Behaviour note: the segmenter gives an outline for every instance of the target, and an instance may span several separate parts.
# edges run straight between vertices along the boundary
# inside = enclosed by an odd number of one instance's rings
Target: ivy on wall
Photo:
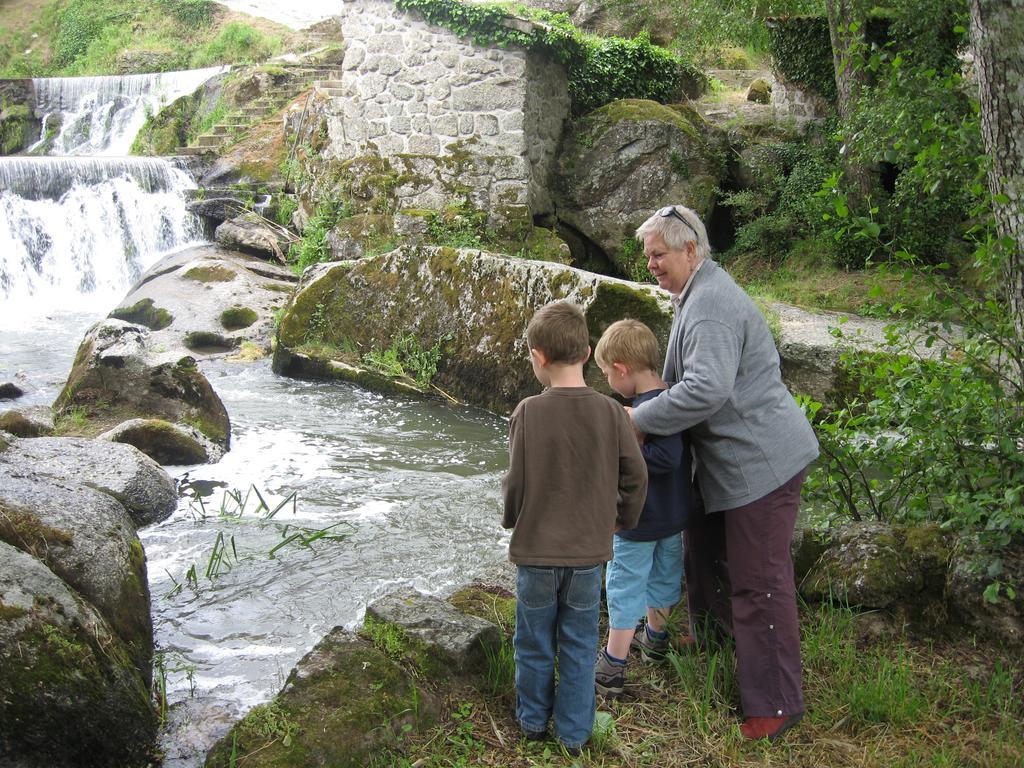
[[[568,77],[572,114],[578,116],[617,99],[631,98],[650,99],[664,103],[680,100],[686,91],[702,90],[706,82],[703,73],[691,63],[651,43],[645,34],[631,40],[613,37],[603,38],[583,33],[572,24],[567,15],[511,4],[466,5],[456,0],[396,0],[395,5],[401,10],[417,12],[430,23],[445,28],[482,46],[511,47],[546,51],[565,66]]]
[[[768,21],[769,47],[775,67],[786,81],[800,84],[834,102],[837,96],[834,65],[827,17],[806,17],[775,18]]]
[[[966,24],[966,0],[918,0],[917,2],[897,4],[892,7],[876,7],[869,13],[864,31],[865,44],[874,49],[887,47],[910,55],[916,63],[944,70],[956,64],[960,36],[956,31],[959,24]],[[769,47],[776,69],[787,81],[799,83],[832,101],[837,98],[828,19],[822,16],[796,16],[768,19]]]

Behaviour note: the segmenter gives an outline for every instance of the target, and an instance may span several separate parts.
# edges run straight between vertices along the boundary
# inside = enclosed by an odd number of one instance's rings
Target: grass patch
[[[122,65],[131,59],[126,53],[139,54],[137,61],[148,70],[154,67],[163,71],[193,68],[224,63],[243,63],[263,61],[281,50],[291,34],[286,28],[261,19],[252,19],[205,0],[165,0],[149,3],[135,3],[125,0],[14,0],[3,5],[4,24],[0,25],[0,77],[105,75],[122,71]]]
[[[451,693],[454,711],[433,730],[407,740],[401,752],[383,754],[375,764],[394,766],[632,766],[704,765],[723,766],[968,766],[1014,766],[1024,764],[1024,705],[1021,701],[1023,651],[979,645],[966,638],[943,645],[903,638],[872,645],[857,640],[857,614],[844,607],[820,606],[802,609],[804,690],[808,711],[800,725],[775,744],[745,742],[739,734],[740,713],[734,654],[729,645],[697,654],[671,655],[665,664],[649,665],[630,659],[626,695],[618,701],[598,701],[600,729],[579,758],[569,757],[553,742],[526,742],[514,719],[514,680],[505,678],[494,691],[489,680]]]
[[[749,293],[765,302],[778,301],[791,304],[811,310],[828,310],[882,318],[890,318],[889,308],[903,292],[925,294],[927,286],[912,286],[893,275],[885,276],[873,270],[846,270],[830,264],[827,256],[822,255],[812,242],[806,241],[797,244],[790,256],[781,264],[770,263],[748,254],[727,261],[725,265],[728,271]]]

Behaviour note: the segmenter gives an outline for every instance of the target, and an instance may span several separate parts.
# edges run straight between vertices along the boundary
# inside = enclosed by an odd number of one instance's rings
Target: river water
[[[164,670],[156,676],[166,685],[168,703],[216,720],[215,736],[249,708],[274,696],[295,662],[335,625],[358,626],[368,602],[398,587],[409,586],[434,595],[472,581],[505,557],[508,536],[500,527],[500,478],[507,465],[506,421],[486,412],[440,402],[380,395],[348,384],[291,380],[273,374],[268,360],[252,363],[213,361],[201,366],[226,406],[232,422],[232,448],[217,465],[166,468],[181,482],[183,496],[176,512],[166,521],[138,531],[147,555],[156,648]],[[49,404],[62,386],[83,333],[109,306],[98,311],[52,311],[15,318],[5,311],[0,326],[0,381],[20,379],[33,385],[18,405]],[[200,766],[202,756],[176,742],[208,746],[201,736],[169,733],[163,746],[178,757],[166,766]],[[308,539],[324,529],[345,539],[286,544],[270,557],[270,551],[303,528]],[[227,548],[218,573],[206,574],[219,535]],[[268,520],[253,487],[272,509],[294,492],[295,497]],[[242,510],[234,500],[250,495]],[[197,578],[190,584],[187,574],[192,567]]]
[[[508,536],[500,527],[500,478],[507,465],[506,421],[486,412],[436,401],[380,395],[348,384],[291,380],[273,374],[268,360],[246,363],[219,360],[200,363],[226,407],[232,422],[232,448],[217,465],[167,468],[181,487],[181,502],[170,519],[139,531],[147,556],[157,657],[156,683],[171,707],[162,741],[165,768],[202,766],[205,751],[244,711],[276,694],[293,665],[332,627],[360,625],[366,604],[396,588],[409,586],[437,595],[489,573],[506,558]],[[79,158],[60,157],[0,158],[0,382],[15,382],[27,393],[10,406],[50,405],[61,390],[84,332],[117,305],[140,274],[169,251],[197,243],[201,228],[185,210],[184,191],[195,182],[165,161],[89,155]],[[82,90],[78,83],[64,82],[61,92]],[[101,92],[122,93],[104,81]],[[115,124],[131,125],[131,115]]]

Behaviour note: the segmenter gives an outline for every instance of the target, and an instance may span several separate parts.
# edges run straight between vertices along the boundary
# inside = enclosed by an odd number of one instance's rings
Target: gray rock
[[[577,233],[606,259],[617,265],[621,275],[646,274],[645,262],[633,236],[636,229],[655,209],[668,204],[686,204],[707,221],[715,203],[718,185],[725,175],[725,135],[708,125],[695,110],[685,105],[662,105],[652,101],[627,100],[611,103],[571,123],[565,133],[554,176],[554,194],[560,222]],[[586,255],[574,253],[579,263],[586,263]]]
[[[149,696],[149,680],[140,677],[122,643],[98,612],[39,560],[0,541],[0,692],[0,744],[4,766],[65,766],[104,765],[137,768],[147,764],[158,721]]]
[[[45,406],[30,406],[25,408],[14,409],[0,413],[0,429],[19,437],[35,437],[51,435],[54,429],[54,420],[52,408]]]
[[[225,221],[234,218],[245,211],[245,206],[241,200],[230,197],[213,197],[189,202],[185,207],[193,214],[219,222]]]
[[[290,269],[281,265],[217,246],[198,246],[167,255],[151,267],[121,302],[121,307],[136,306],[149,299],[173,316],[172,324],[147,335],[144,353],[153,363],[174,362],[186,355],[201,359],[229,354],[246,342],[268,349],[275,332],[275,313],[284,305],[297,279]],[[226,309],[241,306],[251,309],[257,316],[256,323],[229,332],[223,327],[222,316]],[[218,339],[218,344],[195,344],[195,339]]]
[[[963,538],[955,549],[948,572],[946,589],[953,612],[969,626],[982,633],[1003,643],[1018,646],[1024,645],[1024,539],[1018,537],[1004,547],[985,546],[977,535]],[[1000,561],[998,580],[1011,586],[1017,594],[1011,599],[1003,592],[996,602],[990,602],[984,598],[984,591],[994,579],[988,572],[989,567],[997,557]]]
[[[190,355],[171,362],[156,363],[157,355],[151,351],[148,329],[108,318],[94,326],[80,345],[72,371],[53,407],[59,412],[75,408],[85,418],[84,434],[97,435],[131,418],[157,419],[194,426],[217,445],[227,450],[230,438],[230,422],[222,402]]]
[[[11,439],[6,450],[0,451],[0,473],[6,476],[35,476],[43,486],[52,479],[77,483],[105,493],[125,507],[137,527],[151,524],[166,519],[177,507],[177,496],[173,480],[160,466],[132,446],[100,442],[90,439],[41,437],[33,439]]]
[[[400,627],[408,638],[423,645],[427,653],[440,662],[443,667],[456,673],[465,673],[482,669],[485,665],[487,651],[496,652],[502,641],[498,627],[486,620],[461,613],[448,603],[438,598],[425,595],[413,589],[407,589],[384,596],[367,607],[367,618]]]
[[[216,242],[224,247],[236,249],[262,257],[273,258],[283,263],[290,238],[281,229],[276,229],[265,220],[252,214],[245,214],[223,222],[216,229],[214,234]]]
[[[0,400],[9,399],[16,399],[24,395],[24,391],[19,387],[13,383],[9,382],[0,383]]]
[[[98,436],[97,439],[134,446],[159,464],[175,466],[214,463],[224,456],[224,449],[211,441],[196,429],[187,425],[174,424],[158,419],[131,419]]]
[[[396,745],[407,728],[415,729],[430,724],[436,717],[439,702],[431,693],[420,687],[412,675],[366,640],[337,627],[319,642],[292,670],[284,687],[272,703],[278,717],[294,724],[295,729],[286,745],[282,738],[270,742],[257,731],[259,719],[267,707],[256,707],[209,752],[205,765],[209,768],[222,768],[231,764],[231,751],[247,755],[245,765],[249,768],[269,768],[287,763],[338,768],[359,768],[368,764],[382,747]]]
[[[152,669],[152,627],[145,557],[133,523],[124,507],[109,496],[86,486],[33,472],[10,472],[10,465],[2,464],[0,468],[0,539],[38,559],[100,612],[110,627],[121,639],[143,679],[149,679]]]

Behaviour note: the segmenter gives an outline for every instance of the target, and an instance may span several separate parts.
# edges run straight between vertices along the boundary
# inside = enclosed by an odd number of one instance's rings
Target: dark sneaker
[[[603,650],[598,653],[595,669],[595,686],[597,693],[609,698],[613,698],[623,695],[626,665],[611,662]]]
[[[668,639],[667,632],[664,637],[658,638],[652,638],[647,631],[646,625],[642,625],[637,628],[631,643],[631,647],[640,651],[641,659],[645,662],[659,662],[665,659],[668,648]]]

